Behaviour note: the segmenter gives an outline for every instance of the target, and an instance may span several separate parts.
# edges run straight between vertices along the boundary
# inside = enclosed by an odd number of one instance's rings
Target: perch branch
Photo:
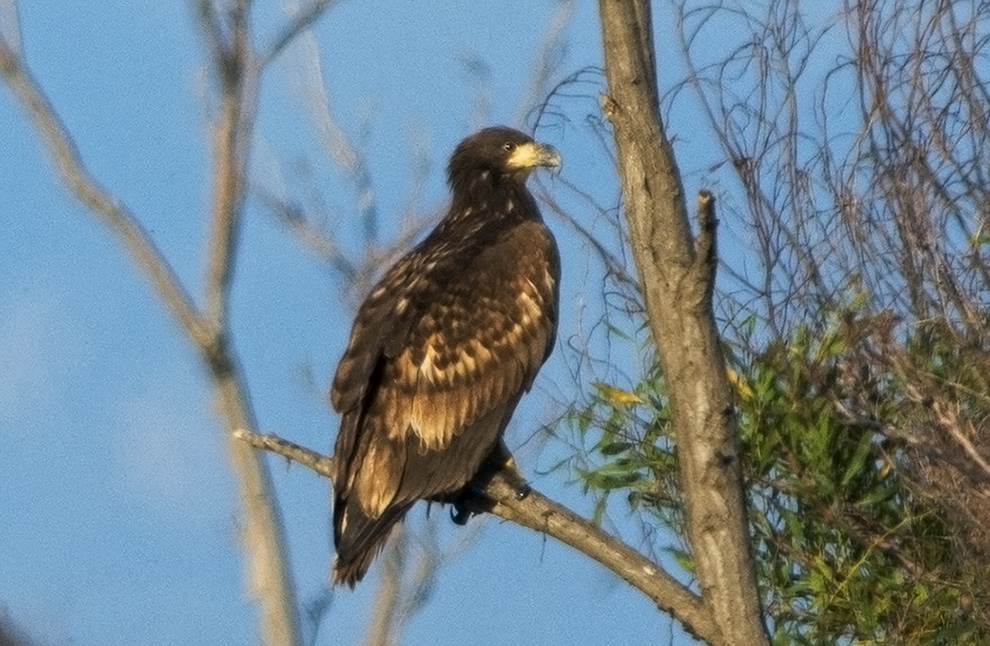
[[[328,457],[272,434],[263,434],[255,433],[246,429],[238,429],[233,432],[233,436],[248,443],[255,448],[264,450],[281,455],[288,460],[296,462],[333,481],[335,477],[335,466],[333,458]]]
[[[548,535],[574,548],[603,565],[649,597],[661,610],[670,614],[681,622],[688,632],[707,642],[713,635],[707,611],[699,598],[655,563],[599,527],[533,489],[524,499],[518,500],[518,487],[498,473],[483,487],[482,493],[493,502],[491,513],[503,519]],[[261,435],[239,428],[233,435],[256,448],[273,452],[295,461],[332,480],[335,471],[332,459],[271,434]]]

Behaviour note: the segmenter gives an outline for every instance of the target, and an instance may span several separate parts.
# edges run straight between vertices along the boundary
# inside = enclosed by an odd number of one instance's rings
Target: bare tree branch
[[[298,463],[310,469],[316,473],[333,481],[336,476],[334,459],[318,453],[273,434],[261,434],[253,432],[245,428],[239,428],[233,431],[233,437],[248,443],[253,447],[281,455],[287,459]]]
[[[212,0],[195,0],[197,13],[199,18],[200,25],[203,30],[204,39],[209,51],[211,60],[216,68],[221,67],[227,46],[224,31],[214,8]]]
[[[235,266],[239,227],[246,193],[246,176],[256,104],[258,73],[250,46],[248,1],[239,1],[231,5],[228,13],[230,24],[228,37],[210,7],[203,10],[205,36],[213,53],[213,64],[220,94],[217,120],[213,128],[214,182],[205,295],[206,314],[217,335],[207,359],[217,388],[218,408],[228,430],[256,427],[242,377],[229,343],[227,317],[230,288]],[[295,592],[285,552],[282,521],[271,493],[270,477],[263,457],[230,437],[228,445],[230,458],[238,477],[244,517],[243,542],[251,561],[250,580],[256,596],[262,603],[262,630],[265,644],[290,646],[300,643],[300,629]]]
[[[295,646],[301,643],[297,599],[286,552],[282,519],[273,497],[269,473],[263,455],[247,446],[229,434],[228,449],[232,465],[237,476],[243,515],[242,540],[248,560],[250,581],[255,598],[260,602],[263,643],[269,646]],[[219,411],[228,432],[240,428],[255,428],[256,424],[247,399],[243,379],[232,363],[228,362],[229,370],[214,373]]]
[[[214,72],[219,82],[220,98],[218,117],[213,129],[214,177],[210,248],[207,260],[206,295],[206,314],[217,330],[224,329],[231,278],[234,270],[237,236],[245,194],[245,175],[256,101],[257,72],[250,49],[246,11],[237,8],[231,12],[233,21],[231,38],[225,40],[214,21],[203,26],[207,39],[223,39],[209,44],[210,51],[214,53]],[[223,40],[231,41],[228,47]]]
[[[370,622],[363,646],[392,646],[397,643],[400,632],[399,627],[404,599],[407,595],[403,587],[403,576],[410,566],[407,561],[410,554],[408,529],[403,523],[395,527],[382,556],[382,571],[379,577],[373,610],[370,616]]]
[[[217,165],[218,171],[215,228],[214,250],[211,255],[212,315],[205,318],[196,308],[172,270],[133,215],[89,175],[72,140],[44,93],[8,42],[0,36],[0,73],[28,112],[68,189],[119,237],[137,266],[143,271],[168,310],[172,312],[212,374],[223,419],[229,429],[254,426],[241,375],[237,372],[223,327],[237,213],[243,200],[243,166],[247,151],[237,143],[250,128],[250,119],[244,119],[240,93],[227,95],[217,143]],[[284,553],[281,521],[271,496],[269,477],[262,456],[231,438],[228,446],[239,484],[244,517],[244,540],[252,587],[261,606],[261,628],[265,643],[271,646],[294,646],[300,642],[295,595]],[[200,4],[201,13],[208,21],[207,32],[220,38],[220,26],[208,1]],[[241,16],[235,42],[241,56],[247,52],[246,16]],[[211,51],[223,52],[220,40],[212,43]],[[222,75],[230,82],[230,69],[225,67]],[[240,5],[234,15],[242,14],[247,5]]]
[[[22,36],[20,30],[20,24],[18,8],[16,0],[0,0],[0,40],[5,40],[9,48],[19,56],[23,56],[22,47]]]

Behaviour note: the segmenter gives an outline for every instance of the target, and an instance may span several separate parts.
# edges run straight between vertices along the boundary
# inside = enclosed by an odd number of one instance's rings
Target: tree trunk
[[[603,110],[613,126],[618,155],[620,175],[633,252],[653,336],[657,344],[669,394],[690,543],[703,601],[720,636],[719,644],[742,646],[768,644],[768,636],[762,618],[752,560],[749,551],[738,436],[728,381],[713,313],[712,298],[716,268],[714,203],[710,195],[702,192],[698,200],[699,237],[693,242],[679,172],[660,117],[649,0],[599,0],[609,95],[602,99]]]

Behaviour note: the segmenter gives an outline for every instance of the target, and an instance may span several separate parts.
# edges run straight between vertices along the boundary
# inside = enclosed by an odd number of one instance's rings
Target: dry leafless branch
[[[258,71],[250,48],[248,2],[234,2],[222,17],[208,0],[200,1],[198,9],[220,92],[218,118],[214,131],[214,195],[206,293],[206,314],[200,312],[135,216],[89,174],[72,139],[38,83],[31,75],[17,47],[5,38],[17,30],[0,35],[0,74],[25,108],[68,189],[117,235],[137,266],[143,272],[167,309],[173,314],[213,376],[221,415],[228,429],[254,427],[243,376],[239,374],[227,332],[227,299],[234,266],[239,216],[244,202],[245,167],[253,122]],[[252,589],[261,604],[261,629],[265,643],[274,646],[293,646],[299,643],[299,627],[294,589],[288,572],[280,516],[271,496],[269,478],[263,456],[231,437],[229,445],[231,459],[238,477],[243,514],[243,536]],[[319,3],[283,31],[273,55],[306,25],[310,24],[329,3]],[[16,16],[15,5],[9,13]]]

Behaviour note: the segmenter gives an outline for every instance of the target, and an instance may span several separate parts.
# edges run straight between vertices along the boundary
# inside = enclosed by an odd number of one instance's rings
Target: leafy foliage
[[[960,516],[919,484],[913,449],[903,430],[933,423],[930,402],[918,401],[909,392],[914,383],[894,366],[870,364],[878,343],[890,343],[884,317],[856,318],[851,312],[840,321],[816,329],[801,323],[787,340],[770,342],[756,353],[752,336],[740,338],[727,352],[744,450],[752,541],[761,589],[775,644],[983,644],[990,640],[988,561],[979,554],[960,547]],[[678,489],[676,445],[667,420],[663,379],[654,368],[631,392],[596,383],[585,405],[572,414],[575,429],[590,449],[578,471],[584,489],[597,495],[599,519],[617,493],[646,521],[685,540]],[[954,343],[938,341],[927,329],[925,341],[916,335],[903,341],[904,357],[918,356],[939,380],[968,375],[971,380],[985,379]],[[669,548],[686,572],[692,571],[687,543]]]

